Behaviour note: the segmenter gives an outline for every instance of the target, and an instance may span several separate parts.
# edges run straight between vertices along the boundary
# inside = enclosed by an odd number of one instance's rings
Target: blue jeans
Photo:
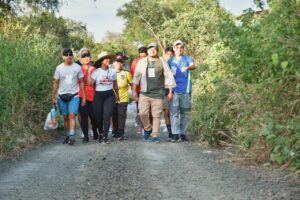
[[[62,101],[59,97],[57,101],[57,102],[59,110],[61,114],[61,115],[65,116],[69,114],[70,113],[78,114],[79,102],[80,101],[78,96],[73,97],[69,102],[66,102],[68,103]]]
[[[191,95],[190,93],[186,94],[178,93],[174,92],[173,99],[170,105],[171,125],[172,133],[175,134],[179,134],[186,135],[189,123],[189,113],[191,110]]]

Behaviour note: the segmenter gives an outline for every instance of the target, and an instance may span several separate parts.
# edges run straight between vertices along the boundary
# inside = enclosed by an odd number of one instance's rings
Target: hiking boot
[[[171,140],[171,142],[180,142],[179,134],[173,134],[173,136]]]
[[[75,136],[71,135],[70,137],[69,135],[69,143],[67,144],[71,145],[75,145],[74,144],[76,140],[75,141]]]
[[[153,143],[159,143],[160,141],[158,137],[153,137],[152,140]]]
[[[173,137],[173,134],[171,133],[169,133],[168,138],[168,139],[166,140],[171,141]]]
[[[66,136],[65,141],[64,139],[63,144],[68,144],[69,142],[69,136]]]
[[[148,140],[152,132],[152,130],[148,131],[144,130],[144,141]]]
[[[183,142],[188,142],[186,135],[181,134],[180,137],[180,141]]]

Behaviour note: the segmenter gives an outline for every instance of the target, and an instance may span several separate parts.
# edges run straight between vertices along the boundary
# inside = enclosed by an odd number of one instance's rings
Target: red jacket
[[[130,73],[132,76],[133,78],[134,76],[134,72],[138,62],[139,62],[139,60],[143,59],[140,57],[136,58],[132,63],[130,69]],[[137,86],[137,93],[140,93],[140,86]]]

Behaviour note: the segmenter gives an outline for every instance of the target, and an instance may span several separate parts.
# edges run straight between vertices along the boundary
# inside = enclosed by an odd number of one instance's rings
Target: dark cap
[[[117,55],[116,57],[116,61],[119,62],[123,63],[125,59],[120,55]]]
[[[139,53],[147,53],[147,47],[143,46],[141,46],[138,50]]]
[[[65,56],[69,54],[73,56],[74,55],[72,50],[69,48],[67,48],[63,50],[62,55]]]
[[[122,64],[125,60],[129,59],[128,58],[124,52],[120,52],[116,54],[116,61],[118,62],[122,62]]]

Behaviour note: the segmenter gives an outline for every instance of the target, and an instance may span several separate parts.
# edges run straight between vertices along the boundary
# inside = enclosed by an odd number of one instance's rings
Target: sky
[[[124,23],[125,21],[121,18],[116,16],[117,10],[119,8],[126,3],[131,1],[129,0],[96,0],[98,1],[90,0],[70,0],[68,1],[63,1],[63,4],[58,15],[68,18],[85,23],[89,32],[93,35],[96,41],[99,42],[104,38],[107,32],[116,32],[121,33],[124,28]],[[253,0],[220,0],[221,5],[226,9],[235,15],[241,15],[244,9],[250,8],[254,8]]]

